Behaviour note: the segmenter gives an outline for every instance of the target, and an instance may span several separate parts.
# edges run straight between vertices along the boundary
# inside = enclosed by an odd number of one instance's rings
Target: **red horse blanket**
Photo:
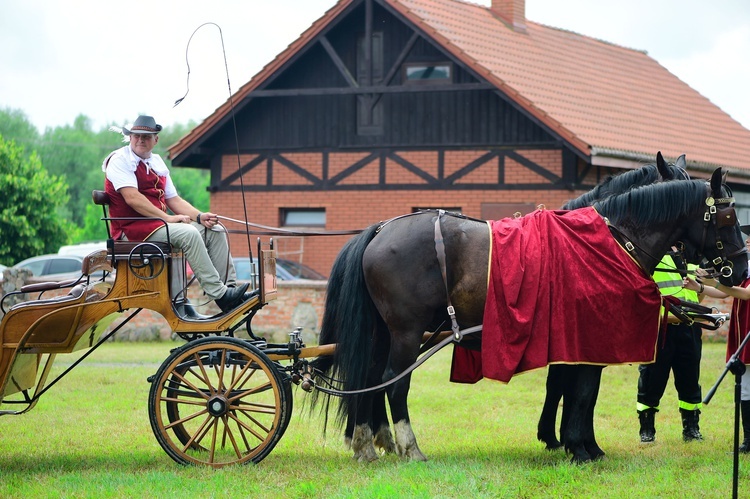
[[[653,362],[659,337],[661,296],[656,285],[613,238],[604,220],[592,207],[573,211],[556,211],[540,210],[519,219],[504,219],[491,222],[490,276],[484,314],[481,353],[455,345],[451,382],[475,382],[484,377],[507,382],[516,374],[556,363],[579,363],[603,365]]]

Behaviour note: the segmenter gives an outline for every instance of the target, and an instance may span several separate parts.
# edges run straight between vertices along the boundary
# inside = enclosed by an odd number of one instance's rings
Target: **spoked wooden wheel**
[[[153,379],[149,397],[149,417],[156,439],[168,455],[181,464],[200,464],[218,468],[226,465],[261,461],[273,448],[281,437],[291,415],[292,403],[287,384],[275,364],[257,348],[240,339],[227,337],[208,337],[193,341],[174,351],[162,364]]]

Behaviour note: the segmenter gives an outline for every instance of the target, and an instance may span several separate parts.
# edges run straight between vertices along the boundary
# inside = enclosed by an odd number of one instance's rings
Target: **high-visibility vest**
[[[699,303],[697,292],[683,287],[683,276],[679,273],[666,270],[658,270],[653,273],[653,278],[659,288],[661,294],[665,296],[674,296],[688,302],[695,303]],[[674,259],[670,254],[666,254],[662,259],[657,268],[662,269],[679,269]],[[692,265],[688,265],[689,271],[694,269],[698,266]]]

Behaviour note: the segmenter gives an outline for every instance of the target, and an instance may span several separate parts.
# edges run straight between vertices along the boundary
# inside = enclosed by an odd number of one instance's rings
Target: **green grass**
[[[734,379],[730,374],[700,418],[705,441],[683,444],[676,395],[671,383],[662,402],[662,411],[657,416],[657,442],[649,447],[638,444],[635,404],[637,373],[635,365],[605,368],[595,421],[599,444],[608,454],[602,461],[582,466],[572,465],[562,451],[548,452],[536,438],[536,425],[544,394],[545,370],[517,376],[507,385],[485,380],[473,386],[448,383],[449,347],[415,371],[412,383],[410,413],[421,449],[431,459],[425,463],[406,462],[389,455],[370,465],[354,462],[336,430],[322,436],[322,417],[310,415],[303,406],[307,394],[295,388],[295,409],[291,424],[280,443],[261,464],[218,469],[178,466],[161,450],[151,431],[147,415],[148,378],[177,344],[106,344],[47,393],[28,415],[0,417],[0,497],[238,497],[354,497],[358,498],[427,497],[727,497],[731,495]],[[702,369],[705,394],[724,369],[724,344],[705,344]],[[740,456],[740,498],[750,493],[749,456]],[[60,355],[56,369],[61,370],[70,359]]]

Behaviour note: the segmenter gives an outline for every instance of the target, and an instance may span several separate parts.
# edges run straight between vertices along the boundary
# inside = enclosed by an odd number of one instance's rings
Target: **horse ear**
[[[686,163],[685,154],[681,154],[677,159],[675,163],[675,166],[686,170],[687,168]]]
[[[722,182],[723,184],[723,176],[721,168],[718,168],[713,172],[710,183],[712,192],[714,193],[714,197],[720,197]]]
[[[659,172],[663,180],[672,180],[673,176],[671,171],[667,165],[660,151],[656,155],[656,165]]]

